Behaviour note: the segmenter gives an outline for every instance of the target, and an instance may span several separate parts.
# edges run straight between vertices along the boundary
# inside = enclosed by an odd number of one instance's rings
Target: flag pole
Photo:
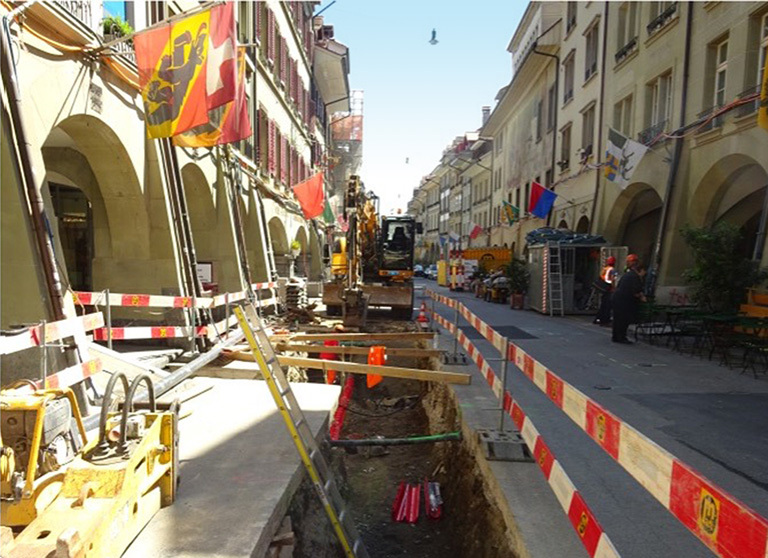
[[[145,28],[123,36],[103,44],[89,51],[99,53],[116,45],[117,44],[131,40],[136,35],[166,25],[183,18],[196,13],[205,11],[219,4],[223,4],[225,0],[213,0],[173,15]]]

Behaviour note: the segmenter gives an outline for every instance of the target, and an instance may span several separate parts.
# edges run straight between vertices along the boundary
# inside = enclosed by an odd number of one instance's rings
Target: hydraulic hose
[[[150,412],[156,412],[156,407],[154,386],[150,377],[146,374],[142,374],[134,379],[125,397],[122,410],[119,443],[118,447],[121,451],[125,449],[126,445],[127,429],[127,424],[129,415],[133,410],[133,398],[138,387],[143,382],[146,384],[148,393]]]

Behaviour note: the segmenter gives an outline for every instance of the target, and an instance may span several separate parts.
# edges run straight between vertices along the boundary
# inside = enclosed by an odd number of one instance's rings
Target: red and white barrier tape
[[[45,342],[50,343],[90,331],[103,326],[104,322],[102,314],[98,312],[45,324]],[[30,328],[18,334],[0,336],[0,355],[12,353],[43,345],[43,328],[42,324]]]
[[[50,376],[46,377],[44,387],[42,380],[36,383],[39,388],[66,388],[84,380],[103,370],[102,363],[100,359],[94,359],[69,367]]]
[[[569,417],[684,525],[717,555],[726,558],[768,558],[768,520],[707,479],[650,439],[565,381],[515,344],[510,341],[507,359],[514,364]],[[460,313],[503,354],[504,349],[499,347],[495,341],[499,334],[466,309],[463,304],[459,304]]]
[[[189,338],[192,332],[192,328],[187,326],[141,326],[137,327],[113,327],[111,330],[112,336],[112,340],[129,340],[152,339],[183,338]],[[101,328],[94,331],[94,340],[99,341],[108,341],[108,328]],[[205,337],[207,334],[207,326],[196,326],[194,330],[196,337]]]
[[[552,490],[589,555],[594,558],[619,557],[618,552],[557,459],[548,447],[528,416],[524,413],[518,402],[513,399],[509,391],[504,391],[501,381],[477,348],[462,331],[458,329],[458,337],[459,342],[484,376],[495,395],[500,398],[503,391],[503,406],[517,426],[523,439],[543,473]],[[457,327],[435,312],[432,319],[453,334],[457,334]]]
[[[188,308],[213,308],[221,306],[227,303],[234,303],[247,299],[248,293],[244,291],[222,294],[211,297],[196,297],[135,294],[110,293],[108,298],[106,292],[94,292],[74,291],[73,296],[75,304],[86,305],[106,305],[108,299],[111,306],[120,307]],[[264,283],[253,283],[252,290],[258,290],[276,288],[278,282],[268,282]]]

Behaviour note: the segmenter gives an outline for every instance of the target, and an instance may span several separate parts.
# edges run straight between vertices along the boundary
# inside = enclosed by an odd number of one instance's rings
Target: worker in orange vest
[[[616,259],[612,255],[606,259],[606,265],[601,269],[600,277],[596,282],[596,288],[602,292],[600,308],[595,318],[593,323],[603,326],[610,325],[612,320],[611,316],[612,312],[612,307],[611,298],[616,285],[617,275],[615,268]]]

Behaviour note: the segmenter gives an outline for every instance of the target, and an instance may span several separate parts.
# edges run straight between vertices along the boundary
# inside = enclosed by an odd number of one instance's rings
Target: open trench
[[[429,558],[464,557],[515,557],[516,540],[498,490],[472,431],[462,423],[460,409],[451,388],[442,384],[388,378],[372,389],[366,388],[364,376],[357,376],[353,395],[348,407],[340,438],[398,438],[462,431],[462,440],[413,445],[346,448],[330,447],[326,439],[322,447],[340,485],[343,496],[371,557],[410,556]],[[291,503],[289,513],[293,539],[292,553],[272,555],[314,558],[344,556],[319,500],[306,476]],[[392,505],[401,481],[423,484],[425,479],[439,482],[444,505],[441,519],[435,520],[426,517],[422,489],[418,522],[414,524],[394,522],[392,518]],[[393,359],[388,365],[435,369],[439,367],[437,359]]]

